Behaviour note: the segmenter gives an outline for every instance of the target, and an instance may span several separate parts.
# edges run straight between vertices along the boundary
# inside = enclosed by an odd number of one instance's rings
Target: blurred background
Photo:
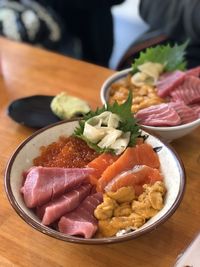
[[[139,15],[139,0],[103,0],[99,1],[89,0],[85,1],[77,0],[69,1],[57,0],[0,0],[0,34],[12,40],[29,43],[33,45],[38,46],[55,51],[59,53],[111,68],[116,69],[118,62],[126,50],[137,37],[147,30],[147,26]]]
[[[130,65],[127,55],[127,47],[129,54],[129,60],[133,59],[130,55],[136,57],[138,52],[148,47],[158,44],[170,43],[171,44],[189,41],[186,51],[186,55],[189,67],[199,66],[200,58],[199,48],[200,44],[200,29],[199,18],[200,0],[195,0],[191,1],[185,0],[170,0],[103,0],[0,0],[0,34],[12,40],[23,42],[38,46],[82,60],[113,69],[120,69]],[[127,64],[120,64],[124,61]],[[143,21],[145,20],[149,26]]]
[[[125,2],[120,5],[114,6],[112,7],[112,11],[114,26],[114,45],[111,57],[109,61],[109,67],[113,69],[115,69],[117,65],[117,64],[122,56],[128,48],[141,34],[145,32],[148,28],[147,24],[143,21],[139,14],[139,10],[138,8],[139,4],[139,0],[126,0]]]

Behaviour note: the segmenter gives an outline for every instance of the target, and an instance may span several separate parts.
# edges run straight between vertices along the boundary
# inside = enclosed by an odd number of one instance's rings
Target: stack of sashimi
[[[25,180],[21,189],[26,207],[33,209],[41,220],[42,224],[56,227],[61,232],[69,235],[80,236],[87,238],[92,238],[98,230],[98,221],[94,215],[94,211],[98,205],[102,203],[104,192],[116,191],[120,188],[127,186],[133,187],[136,195],[140,195],[143,191],[143,184],[153,184],[157,181],[162,181],[163,177],[159,170],[160,164],[157,153],[153,150],[152,146],[146,143],[142,143],[132,147],[128,147],[122,154],[117,156],[110,153],[103,153],[83,168],[65,168],[43,167],[32,167],[26,174]]]
[[[163,73],[165,74],[161,75],[156,85],[157,89],[157,93],[159,97],[165,98],[170,102],[168,103],[160,104],[143,109],[137,112],[136,116],[140,122],[142,124],[150,126],[174,126],[182,124],[188,123],[197,119],[200,118],[200,66],[185,72],[177,70],[173,72]]]

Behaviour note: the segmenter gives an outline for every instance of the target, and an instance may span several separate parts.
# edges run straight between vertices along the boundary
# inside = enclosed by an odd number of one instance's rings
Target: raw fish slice
[[[149,144],[145,143],[143,144],[137,145],[134,147],[128,147],[125,152],[121,155],[117,161],[116,161],[105,170],[100,178],[97,183],[97,191],[102,192],[103,192],[106,185],[115,177],[121,173],[125,171],[127,171],[131,169],[136,165],[146,165],[153,168],[159,168],[160,164],[158,156],[151,146]]]
[[[21,187],[21,192],[23,195],[25,203],[27,207],[32,208],[45,204],[51,200],[56,198],[61,195],[67,191],[71,190],[78,186],[87,181],[89,176],[93,170],[89,168],[71,168],[37,167],[32,167],[28,173],[26,179],[22,188]]]
[[[199,77],[200,75],[200,67],[199,66],[194,68],[193,68],[186,71],[185,70],[186,78],[188,76],[192,76]]]
[[[68,235],[77,236],[82,236],[85,238],[90,238],[96,233],[97,229],[98,222],[96,218],[94,216],[94,211],[97,206],[103,201],[103,197],[101,193],[95,193],[95,194],[88,196],[76,209],[71,212],[68,213],[64,216],[62,216],[58,224],[59,231]]]
[[[186,103],[179,101],[175,102],[173,102],[169,103],[170,106],[174,108],[180,117],[181,119],[181,124],[183,124],[191,122],[197,119],[198,119],[198,113],[190,107],[184,104]]]
[[[156,86],[158,90],[157,94],[161,97],[165,97],[169,95],[171,91],[172,91],[176,88],[183,83],[186,75],[184,72],[177,70],[177,71],[166,73],[160,76],[160,78],[157,83]]]
[[[152,184],[156,182],[156,181],[160,181],[164,179],[163,178],[158,169],[149,167],[145,165],[136,165],[133,169],[122,173],[117,176],[110,181],[105,188],[106,193],[107,192],[112,191],[116,192],[119,188],[127,186],[133,186],[136,195],[139,196],[143,191],[143,185],[146,184]]]
[[[176,110],[167,103],[165,104],[161,104],[146,108],[141,110],[136,114],[136,118],[139,120],[140,124],[152,126],[173,126],[177,125],[181,123],[181,119]],[[149,112],[149,116],[148,114]]]
[[[200,101],[200,79],[196,77],[192,76],[188,76],[187,78],[186,76],[184,83],[180,86],[176,88],[172,93],[171,91],[171,96],[173,101],[184,101],[185,104],[192,104],[199,103]]]
[[[110,154],[111,153],[103,153],[88,164],[87,167],[95,169],[94,170],[94,171],[90,176],[90,180],[91,184],[92,184],[96,185],[98,180],[101,176],[104,170],[119,158],[118,156]]]
[[[152,146],[146,143],[145,143],[138,146],[137,147],[138,163],[134,165],[146,165],[153,168],[157,168],[157,170],[160,166],[160,163],[159,158],[156,152],[154,151]]]
[[[198,104],[190,105],[189,107],[193,109],[193,110],[198,116],[200,119],[200,103]]]
[[[89,184],[84,184],[86,185],[82,185],[75,189],[67,193],[66,193],[60,197],[51,201],[44,205],[39,207],[37,207],[37,216],[41,218],[44,225],[48,225],[59,219],[62,216],[68,212],[72,211],[74,209],[80,204],[82,200],[90,194],[91,188],[92,186]]]
[[[168,104],[166,103],[160,103],[162,104],[153,105],[149,107],[139,110],[136,114],[136,118],[140,120],[144,120],[148,118],[149,116],[162,113],[165,112],[168,107]]]
[[[97,228],[97,223],[95,224],[90,222],[84,221],[77,221],[73,219],[64,217],[62,217],[59,223],[59,231],[68,235],[75,236],[81,236],[85,238],[90,238],[96,233],[98,226]]]

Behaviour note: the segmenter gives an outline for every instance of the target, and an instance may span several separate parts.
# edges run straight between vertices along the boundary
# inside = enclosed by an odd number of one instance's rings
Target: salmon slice
[[[125,171],[127,171],[131,169],[136,165],[146,165],[153,168],[159,168],[160,164],[158,156],[154,150],[153,150],[152,146],[146,143],[138,145],[134,147],[128,147],[125,151],[115,162],[105,169],[105,170],[102,174],[101,178],[98,180],[97,185],[97,191],[102,192],[103,192],[106,185],[115,177],[121,173]]]
[[[139,196],[143,191],[143,185],[146,184],[153,184],[157,181],[162,181],[163,177],[160,173],[158,169],[149,167],[145,165],[136,165],[132,170],[126,171],[118,175],[114,178],[106,185],[105,190],[107,192],[112,191],[116,192],[119,188],[127,186],[133,186],[136,196]]]
[[[90,182],[92,185],[96,185],[98,180],[107,167],[114,163],[119,157],[119,156],[114,155],[110,153],[104,153],[102,154],[90,162],[87,166],[87,167],[95,169],[94,170],[94,172],[89,176],[90,180]]]
[[[136,140],[136,144],[139,145],[144,143],[144,139],[142,137],[138,137]]]
[[[152,146],[146,143],[137,147],[138,159],[138,165],[146,165],[153,168],[157,168],[157,170],[160,166],[160,162],[159,159],[158,154],[154,151]]]

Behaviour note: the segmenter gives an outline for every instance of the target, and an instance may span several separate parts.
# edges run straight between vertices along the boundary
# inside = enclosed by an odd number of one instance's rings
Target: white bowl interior
[[[23,179],[22,177],[22,173],[27,170],[33,165],[32,160],[39,155],[41,146],[45,146],[55,141],[57,141],[60,136],[68,136],[72,134],[74,129],[77,125],[77,121],[73,122],[63,123],[56,125],[52,126],[44,131],[40,131],[36,133],[31,137],[24,141],[18,148],[11,159],[8,165],[7,172],[10,170],[10,175],[6,174],[6,187],[10,186],[12,196],[13,194],[15,208],[19,214],[24,212],[34,221],[40,224],[42,228],[46,229],[47,227],[42,225],[40,220],[37,217],[32,210],[28,209],[25,205],[20,192],[20,187],[21,189]],[[150,144],[154,147],[158,147],[162,146],[162,148],[158,153],[161,165],[161,171],[164,176],[164,181],[167,188],[167,193],[165,199],[165,204],[162,210],[155,216],[146,223],[140,228],[132,233],[127,235],[132,235],[154,225],[156,221],[162,220],[164,215],[170,212],[170,210],[175,208],[183,191],[185,181],[184,178],[184,171],[182,165],[172,150],[167,146],[163,144],[160,140],[153,136],[149,135],[146,142]],[[7,188],[7,192],[9,195],[9,191]],[[10,200],[11,196],[7,196]]]

